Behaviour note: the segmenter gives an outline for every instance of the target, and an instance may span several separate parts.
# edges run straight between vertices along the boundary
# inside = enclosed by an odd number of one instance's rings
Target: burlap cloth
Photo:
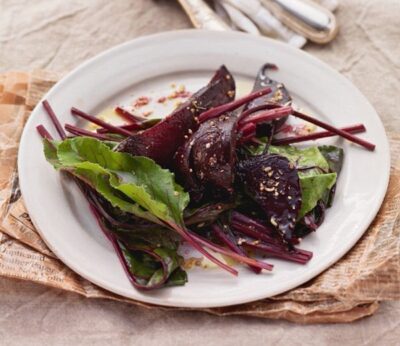
[[[399,244],[400,184],[400,162],[397,157],[400,150],[400,135],[390,134],[393,161],[389,188],[384,202],[378,215],[363,237],[345,257],[318,277],[302,286],[279,296],[247,304],[229,307],[203,310],[216,315],[246,315],[264,318],[283,319],[302,323],[325,322],[349,322],[374,313],[377,309],[380,301],[400,298],[400,248]],[[77,293],[89,298],[104,298],[124,301],[151,308],[156,307],[119,297],[96,286],[80,277],[59,261],[44,243],[31,223],[18,187],[18,176],[16,170],[16,162],[19,138],[25,122],[31,111],[42,96],[57,81],[57,76],[48,72],[36,71],[30,74],[13,72],[0,75],[0,222],[0,275],[27,280]]]
[[[0,344],[5,345],[81,344],[110,345],[116,344],[175,345],[211,344],[228,345],[347,345],[397,345],[400,337],[400,302],[382,302],[375,316],[349,324],[331,325],[290,325],[286,322],[244,317],[221,318],[202,313],[169,311],[140,308],[131,304],[107,299],[87,299],[80,295],[35,284],[31,281],[13,280],[2,276],[0,280]],[[79,63],[112,46],[142,35],[168,30],[191,27],[190,23],[174,0],[86,0],[37,0],[28,2],[16,0],[0,0],[0,72],[15,70],[31,71],[36,68],[58,71],[68,71]],[[367,97],[377,110],[389,132],[400,133],[400,117],[398,113],[398,93],[400,89],[400,54],[398,16],[400,5],[399,0],[342,0],[336,13],[340,27],[339,36],[327,46],[307,45],[305,50],[323,60],[349,78]],[[61,277],[72,274],[50,256],[40,256],[34,248],[11,240],[10,236],[1,235],[0,254],[7,253],[7,261],[1,261],[0,267],[8,269],[19,266],[25,270],[25,279],[32,272],[43,273],[43,268],[47,268],[47,275],[56,283],[62,269]],[[14,168],[11,164],[15,141],[20,134],[13,130],[12,123],[24,121],[23,108],[1,106],[1,114],[20,114],[7,124],[7,116],[0,130],[0,140],[8,142],[7,150],[2,152],[1,181],[7,183],[6,178]],[[308,313],[314,307],[319,307],[321,303],[296,304],[292,298],[287,302],[278,301],[275,306],[282,311],[282,306],[309,306]],[[343,277],[349,277],[362,268],[360,264],[348,272],[339,265],[334,268],[343,271]],[[73,275],[73,288],[78,289],[85,282]],[[356,296],[359,300],[368,288],[360,285],[355,291],[364,293]],[[341,304],[336,316],[348,315]],[[384,288],[375,294],[382,299],[388,290]],[[32,242],[38,239],[33,232],[27,232],[26,238],[31,237]],[[370,279],[373,273],[363,272],[358,273]],[[298,294],[310,290],[304,288],[291,292]],[[366,304],[372,311],[376,310],[377,304]],[[25,264],[31,259],[40,257],[29,266]],[[332,285],[321,289],[329,294]],[[372,244],[363,240],[362,244],[370,248]],[[345,295],[346,287],[338,297]],[[12,251],[20,256],[11,257]],[[269,301],[271,314],[274,307]],[[316,308],[318,318],[322,312]],[[398,241],[392,245],[398,249]],[[386,270],[382,261],[381,269]]]

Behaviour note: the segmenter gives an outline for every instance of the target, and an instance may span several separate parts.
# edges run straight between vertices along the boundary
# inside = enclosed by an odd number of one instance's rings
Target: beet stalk
[[[246,124],[250,123],[257,124],[259,123],[271,121],[277,119],[290,115],[293,111],[292,107],[288,106],[284,106],[277,108],[268,110],[259,114],[254,115],[245,117],[242,117],[242,118],[239,123],[239,126],[243,126]]]
[[[42,104],[50,118],[56,129],[62,140],[63,138],[63,141],[66,137],[66,134],[62,126],[54,112],[52,108],[47,100],[43,100]]]
[[[242,136],[246,136],[250,134],[255,133],[256,127],[256,125],[252,123],[248,123],[240,128],[239,131],[240,131]]]
[[[260,240],[271,243],[282,244],[281,241],[278,240],[272,236],[268,234],[258,230],[253,226],[247,224],[243,224],[236,221],[232,221],[231,226],[235,231],[239,232],[257,240]]]
[[[255,113],[259,111],[273,109],[279,108],[283,107],[283,105],[272,103],[268,103],[264,104],[250,108],[245,111],[241,114],[239,118],[239,122],[243,119],[250,115]]]
[[[115,108],[115,112],[122,118],[128,121],[133,124],[137,124],[146,121],[146,118],[137,116],[133,114],[121,107],[118,106]]]
[[[239,99],[222,105],[217,107],[212,108],[207,111],[203,112],[199,117],[199,122],[201,123],[212,118],[215,118],[223,114],[234,110],[245,104],[246,104],[253,100],[263,96],[271,92],[271,88],[267,87],[267,88],[262,89],[252,93]]]
[[[268,263],[256,260],[249,257],[245,257],[232,252],[218,245],[213,243],[206,239],[196,234],[192,233],[191,234],[192,236],[196,241],[212,250],[228,256],[242,263],[243,263],[267,270],[272,270],[273,266],[273,265]]]
[[[136,130],[143,129],[141,128],[143,127],[136,123],[134,123],[130,124],[117,126],[118,127],[131,132]],[[98,133],[102,134],[111,133],[115,133],[114,131],[106,128],[99,128],[95,131]]]
[[[233,221],[246,225],[250,226],[258,230],[259,231],[264,233],[272,237],[274,237],[275,233],[275,230],[267,226],[262,224],[255,220],[243,214],[233,210],[232,215],[232,221]]]
[[[240,255],[248,257],[244,250],[228,237],[224,232],[218,225],[215,224],[211,226],[213,233],[217,238],[231,250],[236,253]],[[248,265],[250,269],[257,274],[261,273],[261,269],[257,267],[252,266]]]
[[[296,143],[313,140],[329,137],[335,136],[338,134],[328,131],[321,131],[306,135],[298,136],[294,136],[283,138],[277,139],[273,139],[272,142],[273,145],[286,145]],[[340,128],[340,130],[353,134],[365,132],[366,130],[365,126],[361,124]]]
[[[256,241],[243,241],[242,245],[258,251],[263,252],[274,257],[294,262],[302,264],[305,264],[312,258],[313,254],[312,252],[295,248],[292,250],[287,250],[287,248],[282,247],[280,248],[275,245],[271,244],[264,243]]]
[[[255,131],[252,133],[250,133],[246,135],[241,137],[238,142],[240,144],[247,143],[249,141],[253,140],[254,136],[255,138],[256,133]]]
[[[371,151],[374,151],[375,147],[375,145],[367,141],[355,136],[348,132],[342,130],[312,117],[308,115],[302,113],[298,111],[294,111],[292,114],[296,117],[297,117],[306,121],[314,124],[329,131],[347,139],[350,141],[360,145],[367,149]]]
[[[115,141],[115,139],[113,139],[107,136],[97,133],[89,131],[85,129],[80,128],[70,124],[65,124],[65,129],[70,133],[79,136],[85,136],[95,138],[101,140],[108,140]]]
[[[237,277],[238,273],[235,269],[222,262],[213,256],[200,245],[198,239],[195,238],[194,234],[193,234],[189,232],[185,229],[184,228],[172,223],[168,223],[168,226],[172,228],[186,241],[195,249],[199,252],[205,257],[223,269],[224,269]]]
[[[43,125],[38,125],[36,128],[41,137],[45,139],[52,140],[53,140],[53,137],[51,135]]]
[[[131,132],[117,126],[112,125],[94,116],[87,114],[84,112],[74,107],[71,108],[71,113],[97,125],[107,129],[115,133],[120,134],[124,136],[131,136],[132,134]]]

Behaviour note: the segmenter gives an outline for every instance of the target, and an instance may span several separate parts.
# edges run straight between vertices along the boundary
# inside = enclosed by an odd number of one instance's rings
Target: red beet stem
[[[126,125],[124,125],[116,126],[123,129],[124,129],[128,131],[134,131],[142,128],[142,126],[138,124],[134,123]],[[104,134],[107,133],[112,133],[114,132],[110,130],[105,128],[99,128],[95,131],[98,133]]]
[[[115,133],[122,134],[120,135],[127,136],[131,136],[132,134],[131,132],[121,128],[117,126],[112,125],[94,116],[87,114],[84,112],[74,107],[71,108],[71,113],[75,115],[83,118],[90,122],[91,122],[109,130]]]
[[[215,236],[232,251],[242,256],[248,256],[244,250],[240,247],[225,234],[219,226],[214,224],[211,228]],[[257,267],[251,266],[248,267],[257,274],[261,273],[261,269]]]
[[[232,215],[232,221],[236,221],[242,224],[246,225],[251,226],[260,231],[271,236],[273,238],[275,234],[275,230],[263,224],[262,224],[255,220],[243,214],[233,210]]]
[[[239,232],[257,240],[262,240],[271,243],[281,244],[281,242],[267,234],[254,228],[254,227],[250,225],[242,224],[236,221],[232,221],[231,226],[233,229]]]
[[[312,258],[313,254],[312,252],[306,250],[296,249],[290,251],[284,248],[279,248],[274,245],[263,243],[257,243],[257,241],[253,242],[245,241],[241,244],[243,245],[268,254],[274,257],[283,259],[302,264],[306,263]]]
[[[129,266],[121,249],[118,243],[117,237],[107,229],[101,220],[101,216],[100,215],[93,204],[89,200],[89,206],[92,212],[95,217],[98,224],[103,233],[111,243],[126,274],[132,285],[140,289],[147,290],[157,288],[163,286],[164,280],[158,285],[150,288],[138,283],[137,279],[134,277],[130,271]],[[160,258],[162,257],[157,256],[164,269],[164,273],[167,271],[165,262]],[[150,255],[155,256],[154,252]]]
[[[250,108],[243,112],[242,113],[239,118],[239,122],[251,114],[255,113],[262,110],[270,109],[274,109],[284,107],[283,105],[272,103],[267,103],[254,107]]]
[[[118,105],[115,109],[115,112],[122,118],[128,121],[133,124],[135,124],[140,123],[146,121],[146,118],[141,117],[133,114],[123,108],[119,106]]]
[[[372,151],[375,149],[375,145],[367,141],[353,135],[340,129],[323,122],[310,116],[297,111],[294,111],[292,114],[297,117],[306,121],[314,124],[329,131],[347,139],[350,141],[360,145],[369,150]]]
[[[114,140],[107,136],[93,132],[83,129],[82,129],[70,124],[66,124],[65,127],[65,129],[70,133],[79,136],[85,136],[95,138],[101,140]]]
[[[215,244],[200,236],[193,233],[191,233],[192,237],[200,243],[214,251],[215,251],[228,256],[240,262],[257,267],[263,269],[271,271],[273,267],[273,265],[265,262],[260,261],[247,257],[242,256],[235,253]]]
[[[267,87],[268,88],[261,89],[248,95],[236,100],[208,110],[202,113],[199,117],[199,122],[201,123],[209,119],[217,117],[227,112],[234,110],[243,105],[248,103],[253,100],[265,95],[271,92],[271,88]]]
[[[278,139],[273,139],[272,142],[273,145],[284,145],[296,143],[313,140],[329,137],[338,135],[329,131],[321,131],[306,135],[298,136],[294,136]],[[365,132],[367,130],[363,124],[358,124],[354,125],[340,128],[340,130],[353,134]]]
[[[56,129],[62,140],[66,138],[66,134],[62,126],[54,112],[54,111],[47,100],[43,100],[42,104],[50,118]]]
[[[308,251],[300,249],[295,248],[292,250],[288,250],[287,246],[278,241],[277,239],[269,237],[267,234],[260,232],[249,226],[244,225],[234,222],[231,225],[234,230],[242,234],[256,240],[252,242],[244,239],[241,244],[261,249],[266,252],[277,257],[290,260],[301,263],[305,263],[312,257],[312,253]]]
[[[51,135],[43,125],[38,125],[36,128],[41,137],[49,140],[53,140],[53,137]]]
[[[245,117],[240,121],[239,126],[244,126],[244,125],[249,123],[258,124],[258,123],[270,121],[278,119],[287,116],[293,112],[293,111],[292,107],[288,106],[283,106],[285,107],[274,108],[276,109],[271,109],[261,113],[254,115]]]
[[[195,238],[194,234],[191,233],[187,230],[173,223],[166,223],[172,228],[185,240],[195,249],[211,261],[216,264],[221,268],[224,269],[232,274],[236,276],[238,275],[238,272],[233,268],[222,262],[216,258],[207,251],[201,246],[199,241]]]
[[[244,215],[233,211],[231,227],[237,232],[256,240],[252,242],[245,239],[241,242],[241,244],[264,252],[276,257],[296,262],[304,264],[312,258],[312,252],[305,250],[295,248],[292,250],[288,250],[287,246],[271,235],[272,230],[256,221]]]
[[[247,142],[252,140],[255,137],[256,133],[255,131],[253,132],[241,137],[238,142],[238,144],[240,144],[247,143]]]
[[[252,123],[248,123],[240,128],[239,131],[240,131],[242,136],[246,136],[246,135],[254,133],[256,129],[256,125]]]

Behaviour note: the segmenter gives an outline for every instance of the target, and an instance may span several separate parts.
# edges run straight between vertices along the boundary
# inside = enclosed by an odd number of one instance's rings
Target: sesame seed
[[[273,226],[277,227],[278,225],[278,224],[274,217],[272,217],[270,218],[270,222]]]
[[[235,91],[231,90],[227,92],[227,96],[229,97],[233,97],[235,95]]]

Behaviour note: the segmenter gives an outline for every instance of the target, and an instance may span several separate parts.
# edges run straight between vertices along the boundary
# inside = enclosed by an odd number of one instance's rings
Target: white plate
[[[26,206],[35,225],[48,245],[60,259],[74,271],[96,284],[117,294],[145,302],[169,306],[192,307],[213,307],[244,303],[276,295],[306,282],[329,267],[345,254],[363,234],[379,209],[387,188],[390,162],[388,143],[383,126],[376,112],[362,94],[346,79],[327,65],[299,50],[269,39],[232,32],[212,32],[187,30],[160,34],[134,40],[107,51],[81,65],[55,85],[45,98],[49,100],[62,122],[74,123],[75,119],[69,113],[70,106],[75,106],[91,113],[97,112],[106,106],[133,99],[131,94],[140,95],[145,90],[151,92],[168,89],[170,82],[184,83],[192,90],[205,83],[220,64],[226,64],[236,77],[243,81],[253,79],[261,65],[266,62],[276,63],[280,68],[273,77],[285,83],[297,102],[306,107],[315,115],[337,126],[364,123],[368,130],[362,137],[373,141],[377,146],[374,153],[339,139],[323,141],[343,146],[346,155],[334,205],[327,213],[326,220],[317,232],[306,238],[301,247],[314,252],[314,258],[304,266],[277,260],[270,260],[275,266],[272,274],[256,275],[241,266],[239,277],[235,278],[219,269],[194,269],[189,271],[189,283],[182,287],[176,287],[149,292],[140,292],[131,286],[111,246],[98,228],[89,211],[87,204],[74,186],[67,183],[46,161],[43,155],[41,141],[34,128],[41,123],[53,131],[41,105],[35,108],[23,132],[18,159],[21,188]]]

